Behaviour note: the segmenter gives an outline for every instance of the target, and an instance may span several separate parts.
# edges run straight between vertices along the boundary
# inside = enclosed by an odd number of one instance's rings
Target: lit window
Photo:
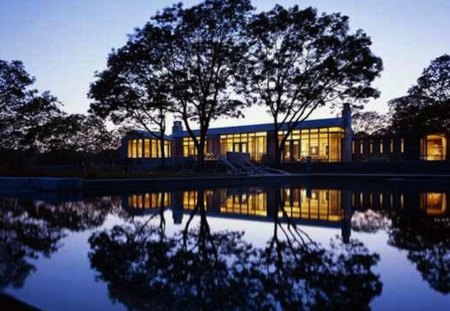
[[[384,151],[383,140],[382,138],[380,141],[379,151],[380,149],[380,154],[383,154]]]
[[[364,152],[364,144],[363,140],[360,140],[360,154],[363,154]]]
[[[220,135],[220,155],[225,156],[227,152],[245,153],[249,154],[251,159],[257,161],[262,161],[263,156],[266,152],[266,140],[267,132],[258,132],[254,133],[245,133],[230,135]],[[299,135],[296,132],[295,135]]]
[[[421,193],[421,208],[425,210],[428,215],[436,216],[445,215],[447,208],[447,200],[446,193]]]
[[[447,156],[447,140],[445,134],[431,134],[433,135],[428,135],[423,139],[421,139],[421,159],[429,161],[433,161],[446,160]]]
[[[390,139],[390,153],[394,153],[394,140],[392,139]]]
[[[145,139],[144,142],[144,156],[145,158],[149,158],[151,157],[150,150],[151,152],[150,147],[150,139]]]
[[[401,144],[400,149],[401,153],[404,153],[404,146],[405,148],[404,144],[404,140],[405,139],[401,138]]]
[[[142,158],[143,154],[143,150],[142,149],[143,145],[143,141],[144,140],[140,139],[138,140],[137,141],[137,156],[138,158]]]
[[[373,142],[374,141],[370,140],[369,145],[369,150],[370,154],[373,154]]]

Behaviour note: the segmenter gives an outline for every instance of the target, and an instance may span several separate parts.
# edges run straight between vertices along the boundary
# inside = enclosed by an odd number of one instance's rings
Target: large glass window
[[[446,160],[447,156],[446,152],[447,150],[447,140],[445,134],[433,134],[431,135],[427,135],[425,138],[421,139],[421,159],[429,161],[433,161]]]
[[[344,129],[336,127],[331,128],[311,129],[299,130],[295,130],[286,138],[283,154],[284,161],[304,161],[308,156],[312,158],[313,161],[334,162],[341,161],[342,138],[344,137]],[[285,132],[279,132],[279,138],[280,144]]]
[[[161,158],[161,152],[160,141],[157,139],[129,139],[128,142],[128,158]],[[171,141],[165,141],[164,144],[165,158],[171,157]]]
[[[264,132],[259,132],[255,133],[244,133],[238,134],[220,135],[220,152],[222,156],[225,156],[227,152],[249,153],[252,160],[257,161],[261,161],[263,157],[266,152],[266,138],[267,134]]]
[[[183,156],[185,157],[189,157],[196,156],[197,154],[197,148],[196,148],[194,140],[190,137],[184,137],[182,141],[183,147]],[[207,153],[207,143],[205,143],[204,150],[205,156]],[[199,139],[200,141],[200,137],[196,137],[198,141]]]

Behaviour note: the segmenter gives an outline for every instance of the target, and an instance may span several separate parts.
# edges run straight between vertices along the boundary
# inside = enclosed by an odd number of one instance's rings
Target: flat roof
[[[147,138],[158,139],[160,132],[153,132],[152,131],[153,135],[149,132],[144,130],[133,130],[129,132],[124,136],[128,137],[133,138],[131,137],[143,138]],[[165,134],[164,137],[165,140],[174,140],[171,138],[172,137]]]
[[[241,133],[260,132],[265,132],[273,130],[273,123],[268,123],[264,124],[248,125],[225,127],[217,128],[212,128],[208,129],[207,135],[212,135],[235,134]],[[343,127],[345,126],[343,118],[328,118],[326,119],[308,120],[302,122],[295,127],[295,129],[308,129],[313,128],[336,127]],[[190,133],[186,130],[174,133],[170,136],[173,138],[188,137]],[[280,130],[287,130],[287,124],[284,124]],[[194,135],[199,135],[199,130],[193,130]]]

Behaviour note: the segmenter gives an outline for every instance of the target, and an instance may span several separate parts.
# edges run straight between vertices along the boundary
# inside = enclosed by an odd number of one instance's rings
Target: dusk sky
[[[40,91],[49,90],[59,98],[67,112],[85,113],[90,105],[86,95],[95,71],[104,69],[107,56],[112,48],[120,48],[127,41],[127,34],[132,33],[135,27],[141,27],[156,11],[176,2],[174,1],[127,0],[0,0],[0,60],[22,60],[27,71],[37,78],[36,86]],[[384,69],[381,76],[374,84],[381,92],[381,97],[370,102],[366,109],[384,112],[387,108],[386,101],[402,95],[417,79],[424,67],[428,66],[431,60],[445,53],[450,53],[450,0],[364,0],[330,0],[302,1],[286,0],[277,2],[286,7],[298,4],[302,7],[313,6],[328,13],[339,12],[349,16],[352,31],[361,28],[371,37],[373,42],[372,51],[383,59]],[[270,122],[270,118],[261,107],[246,112],[247,116],[245,120],[218,120],[213,124],[216,126]],[[253,4],[258,10],[269,9],[276,3],[271,1],[254,0]],[[329,117],[331,112],[323,110],[315,113],[314,117]],[[182,1],[189,6],[199,1]]]

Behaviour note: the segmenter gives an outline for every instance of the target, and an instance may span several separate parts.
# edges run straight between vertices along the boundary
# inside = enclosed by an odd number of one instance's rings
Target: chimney
[[[343,162],[351,162],[352,160],[352,141],[353,137],[352,124],[352,117],[350,105],[349,103],[345,103],[343,106],[342,115],[343,121],[344,119],[344,124],[345,132],[343,142],[343,148],[342,152],[343,158]]]
[[[173,123],[172,130],[172,134],[174,133],[178,133],[183,131],[183,128],[182,121],[174,121]]]
[[[350,105],[349,103],[345,103],[343,104],[342,117],[345,121],[345,126],[351,128],[352,118]]]

